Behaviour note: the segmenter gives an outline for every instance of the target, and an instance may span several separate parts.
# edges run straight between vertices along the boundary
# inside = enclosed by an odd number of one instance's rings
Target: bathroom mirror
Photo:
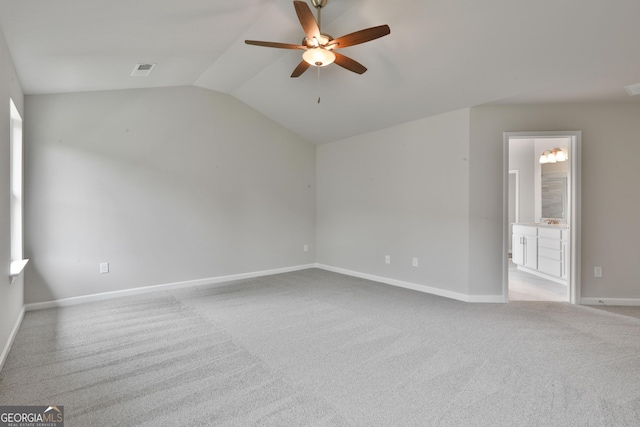
[[[541,212],[542,218],[549,219],[555,219],[567,222],[568,206],[568,162],[563,162],[541,164]]]

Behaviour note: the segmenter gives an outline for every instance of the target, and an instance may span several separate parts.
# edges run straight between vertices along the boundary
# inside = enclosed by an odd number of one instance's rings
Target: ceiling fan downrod
[[[321,9],[327,4],[327,0],[311,0],[312,5],[316,8],[317,12],[317,23],[319,32],[321,32],[322,25],[321,24]],[[320,104],[321,100],[320,93],[320,68],[318,65],[317,69],[318,89],[317,87],[318,93],[317,104]]]
[[[317,24],[319,29],[321,30],[321,9],[327,4],[327,0],[311,0],[311,4],[316,8],[317,12]]]

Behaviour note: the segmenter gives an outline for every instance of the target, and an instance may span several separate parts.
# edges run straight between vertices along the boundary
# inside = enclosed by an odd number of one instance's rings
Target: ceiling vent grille
[[[131,76],[138,77],[142,77],[149,76],[153,70],[156,64],[137,64],[131,74]]]
[[[639,95],[640,95],[640,83],[635,84],[624,87],[630,96]]]

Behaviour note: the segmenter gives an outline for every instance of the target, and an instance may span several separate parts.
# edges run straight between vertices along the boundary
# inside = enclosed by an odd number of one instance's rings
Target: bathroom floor
[[[510,259],[508,272],[509,276],[509,300],[514,301],[568,301],[568,291],[567,286],[539,277],[517,269],[515,264]]]

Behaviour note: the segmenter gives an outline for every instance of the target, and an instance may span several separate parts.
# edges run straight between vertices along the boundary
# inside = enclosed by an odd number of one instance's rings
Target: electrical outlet
[[[390,262],[390,257],[389,255],[385,255],[385,262],[386,264],[390,264],[391,260]]]
[[[412,261],[412,266],[414,267],[418,267],[418,258],[413,258]]]
[[[305,252],[308,252],[309,248],[308,249],[308,245],[305,244],[303,248],[304,253]]]
[[[109,273],[109,263],[107,262],[102,262],[104,263],[100,263],[99,267],[101,275],[102,274]]]
[[[594,277],[599,278],[600,278],[603,276],[602,267],[598,266],[594,267]]]

